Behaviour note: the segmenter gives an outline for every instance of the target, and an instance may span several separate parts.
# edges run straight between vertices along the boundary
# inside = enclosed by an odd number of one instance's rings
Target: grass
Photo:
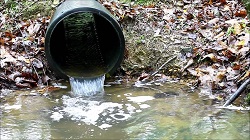
[[[49,16],[51,15],[53,11],[52,2],[51,0],[39,0],[37,1],[25,0],[21,2],[14,0],[5,0],[5,2],[1,2],[2,8],[3,6],[5,10],[4,10],[3,14],[5,14],[12,18],[30,19],[37,17],[38,13],[39,14],[42,16]]]

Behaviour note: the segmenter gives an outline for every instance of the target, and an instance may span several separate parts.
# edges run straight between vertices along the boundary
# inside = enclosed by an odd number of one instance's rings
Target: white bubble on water
[[[109,124],[103,124],[97,127],[100,127],[98,128],[105,129],[113,126]]]
[[[17,110],[21,109],[22,105],[21,105],[15,104],[17,105],[11,105],[5,106],[5,108],[3,109],[8,110]]]
[[[83,122],[87,125],[93,125],[105,130],[113,126],[114,123],[118,123],[121,121],[127,120],[135,113],[142,112],[142,108],[143,109],[151,107],[149,105],[144,103],[144,102],[155,99],[151,96],[142,96],[132,97],[128,94],[127,98],[128,102],[129,101],[134,103],[125,103],[127,104],[120,103],[108,102],[104,102],[93,100],[91,100],[96,98],[82,96],[72,97],[66,95],[62,96],[62,103],[63,103],[62,107],[55,108],[56,111],[52,113],[51,118],[55,121],[59,121],[64,117],[70,118],[72,120],[78,122],[78,123]],[[135,107],[134,104],[138,104]]]
[[[61,121],[59,120],[63,118],[63,115],[61,113],[57,112],[53,112],[51,116],[50,117],[55,121]]]
[[[67,116],[70,117],[71,120],[84,122],[85,123],[88,125],[96,125],[96,126],[106,124],[108,124],[106,123],[112,120],[107,120],[110,118],[106,118],[106,120],[100,124],[100,120],[99,122],[98,119],[104,116],[108,116],[108,115],[113,113],[113,112],[121,110],[123,107],[123,105],[118,103],[109,102],[105,102],[93,101],[80,97],[74,97],[74,98],[67,96],[63,96],[62,98],[64,107],[60,110],[58,111],[61,112]],[[106,125],[102,126],[103,127]]]
[[[156,99],[154,97],[150,96],[139,96],[135,97],[127,97],[128,101],[131,101],[136,103],[140,103],[151,100]]]
[[[138,106],[141,106],[139,107],[143,109],[148,108],[151,106],[147,104],[142,104]]]

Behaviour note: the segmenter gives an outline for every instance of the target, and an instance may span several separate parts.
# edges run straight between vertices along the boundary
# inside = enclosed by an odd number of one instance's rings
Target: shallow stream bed
[[[49,95],[45,96],[37,95],[35,91],[20,91],[16,92],[5,102],[1,102],[0,121],[1,127],[0,140],[11,139],[25,139],[29,140],[42,139],[139,139],[137,140],[146,139],[212,139],[250,139],[250,111],[244,111],[224,109],[220,109],[218,104],[209,99],[205,96],[201,97],[198,91],[191,91],[183,85],[176,83],[170,83],[156,88],[166,93],[154,95],[160,91],[149,88],[140,88],[127,85],[114,85],[105,87],[105,93],[89,97],[73,97],[70,93],[70,88],[62,89],[53,92]]]

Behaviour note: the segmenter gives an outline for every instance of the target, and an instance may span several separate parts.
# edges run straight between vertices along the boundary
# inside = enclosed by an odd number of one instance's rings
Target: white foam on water
[[[105,75],[102,76],[94,78],[85,78],[87,79],[81,78],[76,78],[70,77],[70,81],[71,89],[73,94],[79,96],[92,96],[98,93],[104,93],[104,85]]]
[[[139,104],[140,108],[145,109],[145,108],[149,108],[151,106],[147,104],[140,104],[140,106]]]
[[[51,116],[50,117],[55,121],[61,121],[59,120],[63,118],[63,115],[61,113],[57,112],[53,112]]]
[[[128,119],[132,116],[133,113],[141,112],[143,109],[151,107],[146,104],[141,104],[144,102],[155,98],[151,96],[144,96],[130,97],[133,93],[128,93],[124,94],[129,101],[138,104],[139,108],[132,105],[128,103],[127,104],[111,102],[106,102],[102,99],[102,95],[104,95],[104,84],[105,76],[101,76],[94,79],[88,79],[70,78],[71,91],[75,96],[71,97],[66,95],[62,96],[62,100],[63,106],[61,107],[55,108],[50,117],[55,121],[60,121],[63,117],[69,118],[73,121],[79,122],[80,125],[82,121],[87,125],[93,125],[105,130],[111,127],[115,124]]]
[[[102,129],[106,129],[113,126],[111,122],[114,120],[107,118],[111,114],[115,114],[115,112],[118,112],[123,109],[123,104],[116,103],[110,102],[105,102],[95,101],[89,100],[83,97],[70,97],[65,95],[62,97],[63,107],[64,108],[54,108],[56,109],[52,114],[50,117],[55,121],[59,121],[61,118],[65,117],[69,118],[74,121],[81,122],[83,122],[88,125],[93,125],[97,126]],[[100,121],[99,119],[106,116],[106,120],[104,121]],[[126,118],[128,118],[128,115],[126,115]],[[116,119],[115,116],[113,119],[117,120]],[[121,113],[118,115],[122,115]]]
[[[5,108],[3,109],[10,110],[17,110],[21,109],[22,105],[8,105],[10,106],[5,106]]]
[[[137,103],[141,103],[146,101],[156,99],[154,97],[150,96],[139,96],[135,97],[128,97],[126,98],[130,100],[127,101],[131,101]]]
[[[109,124],[103,124],[99,126],[99,128],[104,129],[105,129],[113,126]]]
[[[90,97],[84,97],[82,96],[72,97],[65,95],[63,96],[62,97],[62,101],[63,105],[60,107],[56,107],[54,111],[52,113],[50,117],[51,117],[53,121],[59,121],[63,118],[68,118],[72,120],[80,123],[83,122],[87,125],[93,125],[105,130],[120,122],[121,121],[128,120],[135,113],[143,111],[141,110],[143,109],[151,107],[145,103],[141,104],[141,103],[149,100],[155,99],[150,96],[143,96],[127,98],[131,100],[134,104],[136,101],[139,106],[139,108],[129,103],[123,104],[124,103],[107,102],[103,102],[99,100],[91,100],[94,98]]]
[[[250,111],[250,107],[243,107],[239,106],[241,107],[238,106],[230,105],[225,107],[223,106],[218,107],[216,108],[225,109],[236,110],[249,111]]]

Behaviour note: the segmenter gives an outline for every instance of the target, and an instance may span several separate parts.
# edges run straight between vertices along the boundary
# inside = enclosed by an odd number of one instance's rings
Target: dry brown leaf
[[[5,42],[6,41],[2,38],[0,38],[0,45],[2,45],[3,46]]]
[[[234,28],[234,32],[232,32],[236,35],[241,33],[242,28],[240,24],[239,23],[235,23],[233,26]]]
[[[217,60],[216,56],[212,53],[208,54],[203,57],[203,59],[207,58],[211,58],[209,59],[213,61],[213,62],[217,62]]]
[[[217,39],[223,36],[225,33],[223,31],[221,32],[213,38]]]
[[[222,81],[225,77],[226,72],[222,71],[224,72],[218,72],[216,76],[216,77],[218,80],[218,82]]]
[[[250,70],[246,71],[245,75],[238,81],[241,81],[247,78],[250,78],[250,71],[248,71]]]
[[[227,4],[227,0],[219,0],[222,5],[223,5]]]
[[[7,51],[6,50],[2,45],[0,52],[1,52],[0,59],[1,57],[1,68],[2,68],[8,64],[6,63],[11,63],[15,64],[16,63],[16,59]]]
[[[233,70],[240,70],[241,66],[242,65],[238,64],[234,63],[232,67]]]
[[[243,18],[247,16],[247,12],[246,9],[241,9],[239,10],[235,13],[236,18],[237,17],[243,17]]]

